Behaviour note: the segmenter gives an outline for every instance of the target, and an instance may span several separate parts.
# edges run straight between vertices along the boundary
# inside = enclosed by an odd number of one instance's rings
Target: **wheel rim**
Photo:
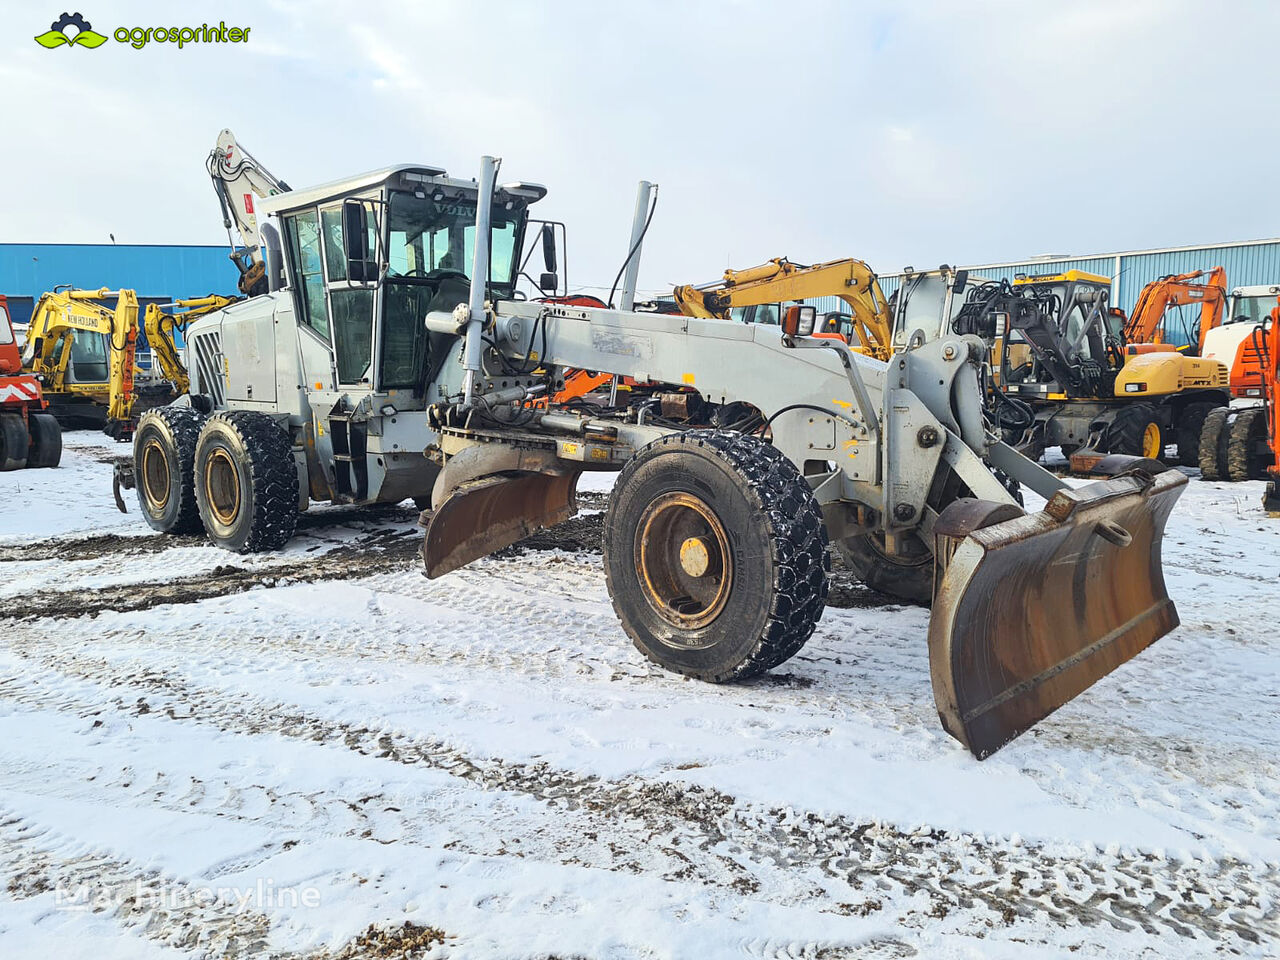
[[[168,457],[158,441],[150,438],[143,449],[142,462],[142,475],[144,491],[148,501],[155,508],[161,510],[166,506],[170,495],[170,473]]]
[[[1142,441],[1142,455],[1147,458],[1157,459],[1162,453],[1160,429],[1157,423],[1149,422],[1144,431]]]
[[[229,454],[221,448],[212,451],[206,464],[204,481],[206,498],[212,513],[219,523],[229,526],[235,521],[240,509],[240,488],[236,468]]]
[[[683,630],[692,630],[709,624],[723,611],[732,588],[733,566],[726,531],[715,513],[701,498],[685,493],[667,493],[651,502],[640,518],[635,543],[635,560],[642,590],[650,606],[667,622]]]

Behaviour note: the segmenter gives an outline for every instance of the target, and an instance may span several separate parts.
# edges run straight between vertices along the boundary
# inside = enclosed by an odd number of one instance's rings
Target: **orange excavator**
[[[1209,271],[1207,280],[1201,280],[1207,273],[1201,270],[1179,275],[1167,275],[1147,284],[1140,293],[1132,313],[1124,324],[1125,352],[1131,355],[1166,350],[1175,350],[1197,356],[1202,355],[1206,334],[1222,323],[1227,297],[1226,272],[1224,267],[1218,266]],[[1197,320],[1189,324],[1182,311],[1172,309],[1196,305],[1200,307]]]
[[[1266,475],[1268,482],[1264,490],[1263,507],[1272,518],[1280,518],[1280,297],[1276,307],[1272,309],[1270,327],[1255,332],[1263,359],[1264,413],[1267,430],[1267,445],[1269,449],[1269,460],[1266,464]]]

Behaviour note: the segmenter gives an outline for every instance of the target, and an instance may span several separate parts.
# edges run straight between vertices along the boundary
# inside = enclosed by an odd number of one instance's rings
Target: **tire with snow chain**
[[[210,540],[216,545],[239,553],[276,550],[282,547],[292,538],[297,522],[299,489],[289,433],[268,415],[250,410],[216,413],[205,421],[196,445],[195,464],[195,488],[200,517]]]
[[[713,682],[734,681],[769,670],[796,654],[811,635],[825,607],[828,588],[827,534],[819,504],[797,467],[777,449],[755,437],[731,431],[693,430],[660,438],[640,450],[623,469],[611,493],[603,539],[606,579],[614,609],[638,650],[666,669]]]
[[[1229,407],[1218,407],[1208,413],[1201,428],[1198,459],[1202,480],[1218,480],[1225,479],[1227,472],[1227,440],[1229,435],[1228,420],[1231,411]]]
[[[190,408],[165,406],[143,412],[134,435],[134,473],[139,505],[144,518],[152,528],[166,534],[195,534],[203,530],[194,491],[193,472],[197,440],[205,417]]]
[[[31,447],[28,463],[29,468],[54,468],[59,465],[62,452],[62,436],[61,427],[55,417],[46,413],[31,413],[28,417],[28,426],[31,442]]]
[[[1238,482],[1266,478],[1266,468],[1271,459],[1267,443],[1267,428],[1266,411],[1261,407],[1240,410],[1230,425],[1227,440],[1227,479]]]
[[[1180,466],[1199,467],[1200,442],[1205,421],[1209,414],[1220,406],[1216,402],[1198,401],[1189,404],[1182,410],[1176,424],[1175,436],[1177,447],[1177,461]]]

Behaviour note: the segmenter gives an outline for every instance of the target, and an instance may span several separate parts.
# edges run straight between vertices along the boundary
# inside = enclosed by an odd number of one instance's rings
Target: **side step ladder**
[[[333,452],[333,471],[335,492],[341,497],[355,501],[363,501],[368,494],[367,430],[363,423],[353,422],[350,411],[335,408],[328,416],[328,426]]]

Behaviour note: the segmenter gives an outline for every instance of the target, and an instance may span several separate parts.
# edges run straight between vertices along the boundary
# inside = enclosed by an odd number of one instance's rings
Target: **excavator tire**
[[[909,549],[904,556],[890,555],[884,551],[881,539],[874,533],[836,541],[836,547],[844,563],[860,581],[873,589],[916,605],[930,606],[933,592],[934,562],[932,552],[913,535],[908,539]]]
[[[613,606],[626,631],[642,654],[666,669],[711,682],[735,681],[767,671],[796,654],[810,637],[824,609],[828,590],[827,534],[821,511],[807,482],[789,459],[762,439],[736,432],[701,429],[662,437],[640,450],[622,471],[610,497],[603,538],[606,579]]]
[[[232,411],[216,413],[204,421],[195,450],[194,487],[200,516],[209,539],[217,546],[239,553],[277,550],[292,538],[297,522],[299,489],[289,433],[267,414],[251,411]]]
[[[0,413],[0,471],[20,470],[26,467],[28,461],[30,440],[26,424],[18,413]]]
[[[152,528],[167,534],[197,534],[202,528],[194,493],[193,472],[196,444],[204,416],[186,407],[162,407],[143,412],[134,435],[134,473],[139,504],[143,517]]]
[[[1211,402],[1199,401],[1187,405],[1183,410],[1176,424],[1176,438],[1178,463],[1183,466],[1199,467],[1200,441],[1206,417],[1220,405]]]
[[[1201,430],[1198,460],[1202,479],[1214,481],[1226,478],[1228,469],[1227,460],[1227,441],[1229,436],[1228,419],[1232,410],[1228,407],[1219,407],[1211,411],[1206,417]]]
[[[1105,452],[1117,453],[1154,459],[1164,459],[1165,437],[1158,413],[1153,405],[1145,403],[1134,403],[1119,408],[1105,435]]]
[[[1250,408],[1239,411],[1231,424],[1227,442],[1227,479],[1237,482],[1267,478],[1266,468],[1270,460],[1269,451],[1266,445],[1267,437],[1266,411],[1261,408]]]
[[[31,449],[28,461],[28,468],[54,468],[59,465],[62,451],[62,435],[61,428],[55,417],[46,413],[31,413],[28,418],[28,426],[31,442]]]

